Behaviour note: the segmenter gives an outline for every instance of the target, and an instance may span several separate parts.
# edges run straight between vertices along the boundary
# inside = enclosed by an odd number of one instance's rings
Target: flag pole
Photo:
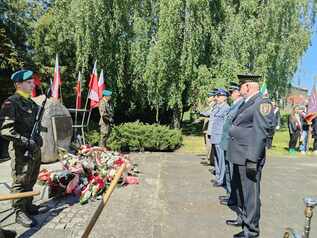
[[[86,114],[88,103],[90,91],[91,91],[89,87],[88,92],[86,99],[84,110],[81,124],[82,129],[83,143],[86,144],[85,140],[84,131],[83,126],[84,128],[84,123],[86,115]]]
[[[61,86],[59,86],[59,87],[60,96],[61,100],[61,104],[63,104],[63,100]]]
[[[93,76],[90,76],[89,84],[89,88],[86,100],[85,105],[82,121],[82,125],[81,123],[82,128],[83,140],[84,144],[86,143],[85,141],[84,132],[84,128],[83,130],[84,125],[84,121],[85,121],[86,114],[88,103],[89,96],[91,91],[91,87],[90,86],[92,78],[91,77]],[[94,64],[93,71],[91,75],[95,74],[94,73],[94,71],[95,69],[97,73],[97,59]],[[91,108],[88,116],[88,120],[89,120],[91,112],[92,109]],[[88,128],[88,122],[90,121],[87,121],[87,125],[86,125]]]
[[[75,113],[75,125],[74,136],[76,140],[77,134],[77,118],[78,114],[77,103],[77,89],[76,91],[76,98]],[[80,72],[79,70],[78,77],[79,79],[80,77]],[[77,78],[76,86],[77,88],[78,80]]]

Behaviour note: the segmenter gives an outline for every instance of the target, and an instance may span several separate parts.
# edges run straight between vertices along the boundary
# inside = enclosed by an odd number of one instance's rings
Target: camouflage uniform
[[[113,111],[112,106],[110,102],[105,100],[106,99],[102,99],[100,102],[99,106],[100,118],[99,124],[100,126],[100,136],[101,136],[99,145],[105,147],[108,139],[110,135],[111,131],[111,123],[113,123]]]
[[[41,161],[40,145],[35,151],[32,151],[32,159],[28,158],[24,156],[28,143],[28,139],[31,133],[35,120],[38,108],[37,104],[29,98],[25,98],[17,93],[8,98],[2,105],[0,113],[0,122],[1,120],[0,134],[5,140],[9,141],[9,145],[8,149],[11,160],[12,175],[13,181],[12,188],[12,192],[21,192],[32,191],[37,179],[39,172]],[[13,207],[17,210],[26,211],[32,204],[33,197],[29,198],[24,198],[13,200]]]

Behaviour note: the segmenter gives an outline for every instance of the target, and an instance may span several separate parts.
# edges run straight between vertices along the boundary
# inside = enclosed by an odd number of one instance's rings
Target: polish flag
[[[89,84],[89,93],[88,97],[90,100],[90,109],[92,109],[96,107],[98,107],[99,102],[98,89],[98,83],[97,70],[96,65],[97,61],[95,61],[95,62],[92,74],[91,73]]]
[[[81,109],[81,105],[82,107],[81,102],[81,75],[79,71],[76,87],[76,109]]]
[[[52,86],[52,97],[56,99],[60,98],[59,97],[59,88],[61,84],[60,72],[58,58],[58,54],[56,54],[56,59],[54,73],[54,78]]]
[[[100,76],[98,82],[98,91],[99,99],[101,99],[103,95],[101,94],[103,94],[103,90],[105,90],[105,86],[106,86],[104,81],[104,77],[103,68],[100,73]]]
[[[36,97],[37,96],[36,93],[36,89],[41,86],[41,80],[39,76],[39,74],[35,73],[34,75],[33,73],[33,78],[34,88],[32,90],[32,97]]]

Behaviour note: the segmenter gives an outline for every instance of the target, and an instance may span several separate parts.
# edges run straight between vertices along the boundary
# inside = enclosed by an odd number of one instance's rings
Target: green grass
[[[183,135],[183,145],[180,149],[176,150],[181,153],[185,153],[200,154],[205,154],[206,152],[206,150],[204,144],[203,135],[199,136]]]
[[[181,153],[206,154],[206,151],[203,138],[202,130],[201,132],[202,124],[200,123],[191,123],[187,121],[183,123],[183,130],[182,128],[183,136],[183,146],[177,151]],[[288,150],[289,136],[288,129],[284,128],[275,133],[273,141],[272,149],[268,150],[268,155],[283,156],[289,156]],[[311,151],[304,155],[300,154],[302,153],[297,152],[293,157],[314,157]],[[309,141],[310,145],[310,149],[312,146],[312,141],[311,137]]]

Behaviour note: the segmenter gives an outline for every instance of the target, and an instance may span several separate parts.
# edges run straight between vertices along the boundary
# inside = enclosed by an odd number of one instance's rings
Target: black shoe
[[[27,213],[30,215],[36,215],[40,214],[45,213],[49,210],[49,208],[45,206],[38,206],[33,204],[27,208]]]
[[[200,164],[208,166],[209,164],[210,166],[210,162],[208,161],[204,161],[206,160],[202,161],[201,160]]]
[[[215,175],[215,168],[212,167],[208,169],[209,171],[210,172]]]
[[[215,182],[213,183],[213,187],[222,187],[224,185],[216,182]]]
[[[233,238],[243,238],[247,237],[244,235],[244,231],[242,231],[238,233],[233,236]]]
[[[226,224],[229,225],[233,226],[240,227],[242,226],[242,222],[238,220],[226,220]]]
[[[229,200],[229,197],[231,196],[227,195],[221,195],[223,196],[219,196],[218,198],[220,201],[223,200]]]
[[[32,227],[36,225],[36,221],[30,218],[25,212],[21,211],[17,211],[16,214],[16,223],[19,224],[20,224],[25,227]]]
[[[15,238],[17,234],[16,232],[12,230],[8,230],[0,229],[0,237],[3,238],[1,237],[8,238]]]

